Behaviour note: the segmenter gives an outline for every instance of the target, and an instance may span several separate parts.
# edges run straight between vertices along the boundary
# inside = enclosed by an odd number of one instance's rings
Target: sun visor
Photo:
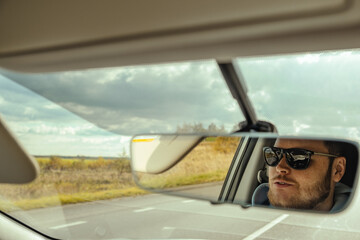
[[[35,159],[28,154],[16,139],[11,133],[8,128],[5,124],[4,120],[0,116],[0,144],[1,148],[0,155],[0,183],[26,183],[30,182],[36,178],[39,171],[39,167]]]
[[[132,164],[132,168],[136,171],[148,173],[160,173],[167,170],[173,166],[179,161],[194,147],[201,141],[202,137],[197,135],[178,135],[174,134],[176,135],[138,136],[134,137],[131,144]]]

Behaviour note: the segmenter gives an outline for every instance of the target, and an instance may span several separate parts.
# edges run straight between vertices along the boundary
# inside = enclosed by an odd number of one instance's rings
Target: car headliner
[[[341,0],[323,1],[290,1],[279,0],[273,1],[239,1],[229,0],[225,2],[200,0],[196,1],[168,1],[164,0],[144,1],[101,1],[101,5],[97,0],[88,1],[54,2],[39,0],[23,3],[5,0],[0,2],[0,66],[17,71],[45,72],[97,67],[129,65],[214,58],[220,61],[228,61],[234,57],[298,52],[356,48],[360,47],[359,16],[360,1]]]

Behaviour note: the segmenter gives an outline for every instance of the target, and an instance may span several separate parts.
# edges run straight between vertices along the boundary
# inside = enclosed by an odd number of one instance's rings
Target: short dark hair
[[[329,153],[334,155],[341,156],[345,156],[343,155],[346,154],[345,148],[346,150],[346,144],[345,146],[344,142],[332,141],[324,141],[324,144],[327,148]]]
[[[327,149],[328,149],[328,153],[334,155],[339,156],[343,156],[343,150],[340,142],[334,141],[324,141],[324,144]],[[329,165],[328,172],[331,172],[332,165],[335,158],[336,157],[329,157],[330,160]]]
[[[327,148],[329,153],[335,155],[344,157],[346,160],[346,167],[345,174],[341,180],[341,182],[351,187],[352,187],[354,182],[358,164],[358,152],[357,147],[350,143],[342,141],[324,141],[324,144]],[[330,163],[329,167],[331,167],[335,158],[330,157]]]

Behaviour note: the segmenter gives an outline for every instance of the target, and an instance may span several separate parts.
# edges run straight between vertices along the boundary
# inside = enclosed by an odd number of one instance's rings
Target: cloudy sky
[[[129,137],[112,134],[97,127],[42,97],[0,75],[0,107],[1,117],[5,120],[7,125],[31,154],[38,155],[68,155],[72,156],[80,155],[103,156],[117,156],[123,153],[124,149],[123,143],[128,142]]]
[[[123,152],[124,147],[128,149],[129,136],[146,133],[164,133],[175,132],[178,125],[201,123],[206,127],[213,122],[219,127],[223,125],[230,132],[236,123],[242,121],[243,117],[238,106],[231,96],[224,82],[214,61],[203,61],[189,63],[165,64],[154,66],[115,68],[48,74],[23,74],[13,73],[3,70],[3,75],[0,79],[2,100],[0,104],[0,111],[11,127],[31,153],[38,154],[46,154],[61,146],[61,152],[65,155],[103,155],[112,156]],[[37,139],[41,142],[46,142],[49,149],[45,149],[33,139]],[[66,108],[77,115],[67,112],[62,107]],[[83,121],[78,115],[91,122]],[[107,130],[102,130],[96,127],[97,126]]]
[[[201,61],[197,62],[114,68],[46,74],[21,74],[0,70],[0,113],[31,154],[87,155],[100,156],[117,156],[128,150],[130,135],[146,133],[167,133],[176,131],[176,127],[186,123],[201,123],[206,127],[211,123],[224,127],[230,132],[236,123],[244,119],[236,103],[232,98],[214,61]],[[249,94],[259,118],[274,123],[281,134],[315,134],[360,139],[360,103],[359,99],[360,81],[360,54],[356,51],[337,52],[237,59],[237,61],[245,78]]]
[[[246,80],[250,98],[253,102],[259,118],[273,122],[282,133],[289,134],[315,134],[336,137],[360,139],[360,103],[359,98],[360,94],[360,51],[343,51],[341,52],[333,52],[269,57],[265,58],[250,58],[239,61],[244,76]]]

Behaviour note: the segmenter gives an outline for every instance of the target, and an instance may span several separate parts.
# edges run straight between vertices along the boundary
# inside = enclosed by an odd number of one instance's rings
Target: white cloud
[[[54,109],[58,110],[62,108],[60,106],[53,103],[47,103],[49,104],[45,104],[43,107],[43,108],[48,109],[54,110]]]
[[[114,68],[107,68],[102,70],[103,74],[97,81],[98,83],[102,84],[106,84],[110,82],[116,81],[118,75],[123,73],[125,71],[124,69]]]
[[[353,56],[354,56],[353,53],[353,51],[342,51],[344,52],[339,52],[339,56],[347,58]]]
[[[262,89],[249,93],[249,96],[253,101],[258,102],[266,103],[267,102],[271,99],[271,94],[264,89]]]
[[[25,107],[24,114],[27,115],[34,116],[37,112],[37,110],[33,108],[29,107]]]
[[[121,137],[116,138],[112,137],[94,136],[87,138],[75,135],[71,137],[63,135],[62,136],[56,135],[44,135],[30,134],[21,138],[23,144],[30,154],[37,155],[52,155],[75,156],[81,155],[90,156],[117,157],[125,150],[129,154],[129,148],[130,142],[125,142],[121,143]]]
[[[65,155],[72,156],[70,155],[103,156],[109,156],[116,157],[122,152],[123,148],[128,149],[129,145],[130,137],[125,137],[104,132],[102,130],[91,127],[90,129],[88,125],[74,127],[68,126],[58,127],[41,124],[38,126],[16,126],[11,128],[20,141],[31,154],[38,155]]]
[[[239,107],[237,103],[233,102],[231,103],[230,104],[225,106],[225,109],[230,112],[232,112],[239,111]]]
[[[81,105],[74,103],[66,103],[65,102],[64,107],[74,110],[73,111],[78,113],[82,115],[90,115],[94,114],[94,110],[89,107],[82,105]]]
[[[353,127],[351,128],[350,128],[346,131],[348,131],[348,135],[350,139],[354,139],[359,141],[360,139],[360,128],[358,127]]]
[[[309,127],[311,126],[303,123],[300,123],[296,120],[294,120],[293,123],[293,125],[295,133],[300,133],[305,129],[311,128]]]
[[[316,63],[320,61],[320,54],[305,54],[307,55],[303,55],[296,57],[297,61],[299,64],[310,63]]]

